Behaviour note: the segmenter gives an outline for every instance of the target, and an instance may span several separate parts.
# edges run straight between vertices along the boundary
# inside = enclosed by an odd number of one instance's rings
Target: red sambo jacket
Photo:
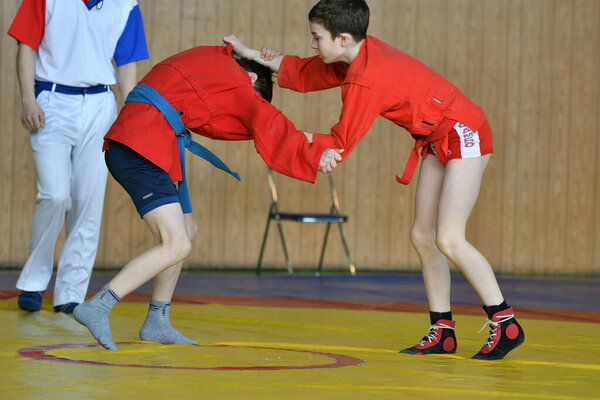
[[[350,65],[342,63],[325,64],[319,57],[301,58],[294,56],[285,56],[280,66],[278,80],[279,86],[302,92],[319,90],[340,86],[343,104],[339,122],[331,128],[331,134],[314,134],[313,141],[329,148],[344,148],[343,158],[348,157],[354,147],[364,136],[379,115],[406,129],[416,141],[403,178],[397,180],[406,184],[410,181],[418,163],[420,148],[424,150],[428,143],[434,142],[443,163],[447,155],[447,132],[436,131],[443,119],[458,120],[476,131],[485,122],[485,115],[482,109],[473,103],[453,85],[424,64],[405,53],[371,36],[367,36],[360,49],[357,57]]]
[[[281,173],[304,181],[315,182],[319,162],[324,148],[317,144],[309,144],[303,132],[297,130],[291,122],[277,109],[258,95],[253,87],[247,72],[232,58],[231,46],[201,46],[176,54],[157,64],[141,81],[155,89],[179,112],[186,127],[193,132],[216,140],[254,140],[255,148],[269,167]],[[105,138],[104,151],[110,146],[110,140],[123,143],[167,172],[174,181],[181,181],[182,175],[177,143],[174,131],[160,112],[153,105],[129,102],[125,104]]]

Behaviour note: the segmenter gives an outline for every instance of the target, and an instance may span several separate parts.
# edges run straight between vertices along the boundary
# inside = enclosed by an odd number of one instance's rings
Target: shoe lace
[[[513,318],[514,318],[514,314],[510,314],[510,315],[505,316],[497,322],[495,322],[491,319],[486,322],[479,332],[480,334],[489,324],[490,326],[490,333],[485,345],[489,347],[491,347],[494,341],[493,338],[499,334],[497,333],[496,332],[497,328],[500,324]]]
[[[432,325],[429,329],[429,334],[422,339],[419,343],[419,345],[423,345],[427,340],[430,343],[436,338],[438,329],[450,329],[454,330],[454,328],[445,324],[441,323],[440,324],[436,324]]]

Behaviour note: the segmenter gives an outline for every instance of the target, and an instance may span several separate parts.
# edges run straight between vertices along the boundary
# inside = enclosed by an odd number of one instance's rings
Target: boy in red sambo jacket
[[[330,172],[341,158],[337,150],[327,149],[317,144],[309,144],[304,133],[297,130],[291,122],[270,103],[272,96],[272,75],[269,69],[252,61],[233,58],[231,46],[199,46],[169,57],[156,65],[130,93],[118,117],[105,137],[105,160],[111,174],[130,196],[138,212],[152,233],[157,244],[130,260],[114,278],[91,298],[74,309],[74,318],[86,327],[98,342],[107,350],[118,350],[110,329],[109,317],[113,308],[121,299],[149,280],[154,279],[148,314],[139,334],[141,340],[163,343],[198,344],[171,326],[169,314],[172,296],[185,258],[190,254],[192,242],[199,228],[191,214],[185,183],[184,159],[181,155],[177,135],[188,130],[215,140],[253,140],[257,151],[269,167],[283,174],[313,183],[319,170]],[[213,154],[202,157],[215,165]]]
[[[411,240],[419,256],[429,303],[431,326],[428,334],[414,346],[400,352],[410,354],[442,354],[455,353],[457,347],[450,302],[450,276],[447,258],[451,259],[467,278],[482,300],[491,328],[488,340],[473,358],[488,360],[500,359],[524,342],[524,333],[503,297],[490,264],[483,255],[465,239],[466,223],[477,199],[483,174],[493,151],[492,135],[483,110],[440,75],[409,55],[367,34],[370,12],[365,0],[321,0],[310,10],[309,17],[313,48],[318,56],[307,58],[284,56],[272,49],[264,48],[261,52],[247,48],[234,36],[224,38],[239,56],[260,62],[278,73],[278,85],[300,92],[320,90],[340,86],[343,104],[339,122],[331,128],[331,134],[311,134],[308,139],[327,147],[343,149],[342,159],[348,157],[357,143],[361,140],[379,115],[406,129],[416,141],[402,176],[396,178],[398,182],[408,185],[419,162],[419,155],[423,158],[416,190],[415,215],[411,233]]]

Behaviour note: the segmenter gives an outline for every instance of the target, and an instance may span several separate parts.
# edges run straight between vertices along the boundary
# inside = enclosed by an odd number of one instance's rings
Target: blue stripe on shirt
[[[117,67],[129,63],[140,60],[149,58],[141,12],[137,3],[131,10],[125,27],[117,44],[113,58]]]

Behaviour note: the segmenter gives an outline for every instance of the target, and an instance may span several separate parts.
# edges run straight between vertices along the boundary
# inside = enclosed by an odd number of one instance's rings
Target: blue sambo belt
[[[182,180],[178,186],[178,194],[183,213],[191,213],[192,210],[186,176],[185,159],[185,150],[186,148],[194,154],[206,160],[216,167],[230,174],[238,180],[241,180],[238,174],[230,169],[227,165],[208,149],[192,140],[189,132],[182,121],[179,113],[160,93],[150,86],[145,84],[138,84],[129,94],[124,102],[134,102],[150,104],[156,107],[164,116],[167,121],[174,131],[177,138],[182,174]]]

